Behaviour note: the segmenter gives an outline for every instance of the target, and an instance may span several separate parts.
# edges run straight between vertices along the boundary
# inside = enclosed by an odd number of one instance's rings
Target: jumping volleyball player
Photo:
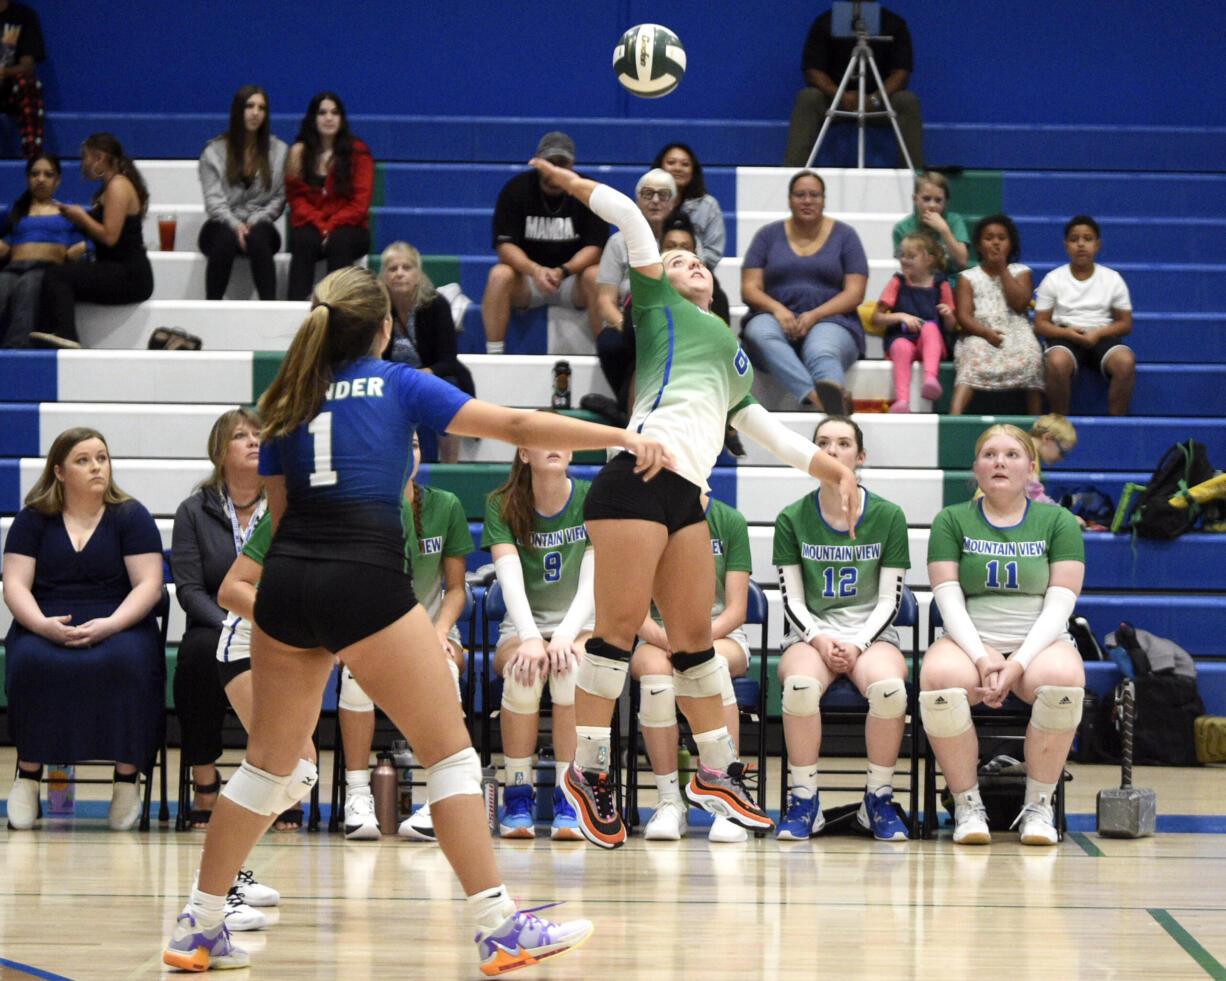
[[[661,257],[648,222],[630,197],[538,158],[530,162],[546,177],[621,229],[628,247],[633,313],[637,337],[635,404],[628,431],[657,436],[675,455],[677,465],[646,486],[632,475],[641,464],[630,447],[610,461],[595,479],[585,504],[585,520],[595,551],[596,626],[577,674],[576,713],[578,743],[575,764],[566,773],[563,790],[574,806],[583,835],[606,849],[623,844],[626,832],[614,802],[609,772],[612,705],[623,689],[635,637],[654,597],[669,638],[677,701],[691,723],[701,762],[685,791],[691,802],[748,829],[769,828],[774,824],[752,798],[723,718],[719,661],[712,645],[711,622],[715,577],[712,547],[700,495],[723,444],[727,421],[791,465],[838,484],[843,514],[853,528],[860,505],[853,472],[774,420],[749,394],[752,380],[750,363],[724,322],[708,313],[713,287],[712,275],[695,254],[674,249]]]
[[[427,788],[440,844],[467,895],[483,972],[494,976],[566,951],[586,939],[593,927],[586,919],[556,924],[517,910],[497,870],[481,797],[479,760],[469,741],[457,700],[439,694],[455,690],[431,621],[415,598],[405,564],[400,508],[414,427],[420,423],[439,432],[499,439],[519,446],[578,448],[626,447],[638,460],[636,470],[648,480],[673,459],[667,449],[649,437],[553,415],[517,411],[476,401],[452,386],[403,365],[378,359],[390,338],[389,295],[373,274],[353,267],[331,273],[315,289],[313,307],[291,344],[279,374],[260,401],[265,427],[260,457],[275,531],[257,596],[252,637],[253,722],[246,759],[225,786],[209,824],[198,881],[162,958],[170,966],[196,971],[247,966],[248,954],[233,945],[223,921],[225,896],[242,862],[279,813],[306,796],[317,779],[317,768],[299,755],[314,726],[335,653],[341,656],[360,684],[412,743],[427,772]]]

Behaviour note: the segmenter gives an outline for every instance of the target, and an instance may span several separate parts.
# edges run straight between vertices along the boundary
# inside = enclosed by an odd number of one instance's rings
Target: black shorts
[[[1047,352],[1057,349],[1062,349],[1067,352],[1074,361],[1075,371],[1081,368],[1091,368],[1096,370],[1106,378],[1105,362],[1112,352],[1119,348],[1127,349],[1127,345],[1123,344],[1119,338],[1106,338],[1096,343],[1093,347],[1087,348],[1081,345],[1060,341],[1048,345]]]
[[[625,451],[607,463],[595,477],[584,504],[585,521],[612,519],[632,519],[653,521],[664,525],[670,534],[688,526],[706,521],[702,505],[700,488],[674,472],[662,469],[651,481],[643,482],[641,474],[633,473],[637,458]]]
[[[322,648],[336,653],[370,636],[401,618],[417,604],[409,573],[369,564],[349,561],[312,559],[270,554],[264,564],[253,616],[260,629],[283,644],[304,649]]]
[[[218,666],[221,685],[224,690],[230,682],[242,674],[250,670],[251,662],[249,656],[223,662],[219,661]]]

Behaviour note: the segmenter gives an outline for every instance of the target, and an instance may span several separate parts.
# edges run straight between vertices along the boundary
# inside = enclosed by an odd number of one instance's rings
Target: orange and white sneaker
[[[210,929],[201,928],[187,910],[178,919],[174,933],[163,953],[163,962],[172,967],[191,972],[203,972],[215,969],[235,969],[249,966],[250,960],[246,951],[233,945],[225,921]]]
[[[626,830],[617,807],[613,792],[612,781],[608,773],[593,771],[581,771],[573,762],[565,773],[562,783],[563,794],[573,809],[579,830],[588,841],[601,847],[612,849],[625,843]]]
[[[746,781],[748,770],[741,761],[733,761],[725,772],[713,770],[700,763],[685,789],[686,796],[691,803],[748,830],[773,830],[774,822],[755,801]]]
[[[566,953],[582,944],[592,933],[593,925],[589,920],[581,919],[556,923],[536,917],[529,911],[517,911],[492,932],[479,932],[475,938],[483,974],[493,977],[536,964],[545,959]]]

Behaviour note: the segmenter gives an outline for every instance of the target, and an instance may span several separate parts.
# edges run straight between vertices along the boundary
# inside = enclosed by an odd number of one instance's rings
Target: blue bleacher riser
[[[1013,216],[1029,214],[1063,215],[1065,220],[1077,214],[1088,214],[1101,221],[1104,216],[1135,217],[1153,220],[1154,215],[1175,216],[1226,217],[1226,173],[1122,173],[1057,172],[1044,171],[1004,171],[1002,190],[1004,211]],[[1104,235],[1104,256],[1115,251],[1115,244]],[[1220,170],[1220,164],[1208,169]]]
[[[1156,416],[1221,417],[1226,402],[1226,364],[1138,364],[1136,381],[1129,412],[1134,416]],[[1073,392],[1071,410],[1072,415],[1105,415],[1107,411],[1107,382],[1102,376],[1092,372],[1082,372]],[[1191,352],[1172,352],[1172,356],[1189,357]],[[1198,421],[1186,423],[1190,427],[1197,425]]]
[[[1078,443],[1072,454],[1063,461],[1043,468],[1046,480],[1064,480],[1067,471],[1118,471],[1126,469],[1152,469],[1169,447],[1178,442],[1194,438],[1206,444],[1209,459],[1221,467],[1226,467],[1226,419],[1219,410],[1217,417],[1191,420],[1180,418],[1081,417],[1075,415],[1072,420],[1078,432]]]
[[[1226,715],[1226,662],[1198,662],[1197,688],[1205,707],[1206,715]],[[1101,699],[1109,696],[1118,682],[1123,678],[1117,666],[1111,661],[1085,661],[1086,687]]]
[[[1174,356],[1186,358],[1192,357],[1204,363],[1226,363],[1226,312],[1208,313],[1185,313],[1155,312],[1152,305],[1146,310],[1134,310],[1132,332],[1127,336],[1126,343],[1131,347],[1139,361],[1156,363],[1169,360]]]
[[[1107,262],[1122,275],[1128,285],[1134,307],[1191,312],[1220,313],[1224,307],[1220,286],[1226,273],[1226,265],[1201,262],[1196,264],[1142,263]],[[1023,262],[1032,269],[1036,287],[1051,268],[1068,261],[1062,251],[1056,259],[1058,247],[1031,247],[1023,240]],[[1220,256],[1204,256],[1211,260]]]
[[[39,437],[39,407],[37,403],[0,403],[0,457],[38,456],[40,452]]]
[[[1179,591],[1226,591],[1226,563],[1221,560],[1226,553],[1226,535],[1194,532],[1169,542],[1138,539],[1134,542],[1130,535],[1104,533],[1085,533],[1087,587],[1097,590],[1136,589]]]
[[[21,509],[22,505],[20,489],[20,462],[17,458],[0,459],[0,514],[14,514]]]
[[[56,351],[27,351],[7,350],[0,352],[0,400],[11,402],[55,401],[58,397],[58,377]]]
[[[1095,217],[1101,228],[1103,246],[1097,260],[1113,268],[1121,263],[1194,263],[1226,256],[1226,215],[1212,218],[1164,217]],[[1068,261],[1062,245],[1063,227],[1071,215],[1059,215],[1048,208],[1040,214],[1012,214],[1026,256]]]
[[[1046,493],[1058,502],[1062,495],[1070,493],[1077,487],[1091,486],[1110,497],[1114,502],[1118,502],[1125,482],[1145,484],[1153,472],[1098,472],[1075,470],[1077,471],[1044,471],[1043,476]]]
[[[1077,602],[1076,613],[1085,617],[1100,643],[1124,621],[1157,635],[1172,640],[1194,655],[1226,656],[1226,603],[1221,596],[1144,593],[1131,591],[1123,594],[1082,593]]]

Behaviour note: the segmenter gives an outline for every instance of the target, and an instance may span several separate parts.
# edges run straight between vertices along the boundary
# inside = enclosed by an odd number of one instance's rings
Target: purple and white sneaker
[[[557,924],[537,917],[529,911],[517,911],[492,932],[478,933],[474,939],[477,944],[481,971],[487,976],[494,977],[535,964],[547,958],[565,953],[581,945],[593,932],[593,924],[583,918]]]
[[[181,970],[200,973],[212,969],[234,969],[248,967],[251,959],[246,951],[233,945],[224,921],[213,928],[203,929],[198,927],[195,919],[186,909],[178,919],[173,935],[163,953],[163,963]]]

